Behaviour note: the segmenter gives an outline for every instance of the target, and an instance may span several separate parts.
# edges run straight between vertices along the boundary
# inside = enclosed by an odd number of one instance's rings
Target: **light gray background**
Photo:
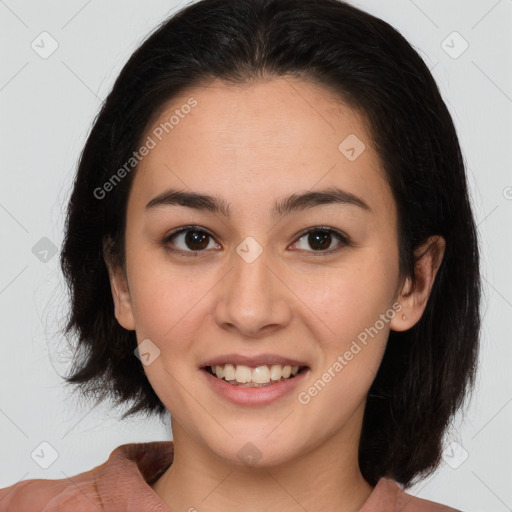
[[[62,240],[64,212],[76,163],[94,117],[126,60],[149,32],[182,2],[154,0],[150,3],[121,0],[30,1],[0,0],[0,93],[2,158],[1,162],[0,215],[2,258],[0,269],[0,308],[2,332],[2,356],[0,360],[0,488],[28,478],[66,478],[103,463],[114,448],[128,442],[171,439],[170,428],[156,420],[132,419],[122,423],[107,406],[91,409],[91,405],[68,400],[60,375],[66,375],[70,360],[65,341],[58,330],[67,309],[65,289],[58,265],[58,254],[52,255],[52,243],[58,250]],[[508,372],[512,356],[512,277],[510,267],[512,248],[512,151],[512,37],[512,0],[449,1],[439,0],[362,0],[352,3],[390,22],[415,46],[431,68],[454,118],[468,167],[469,182],[481,240],[484,286],[481,368],[476,392],[465,416],[459,415],[446,441],[445,459],[437,473],[408,491],[419,496],[447,504],[467,512],[502,512],[512,509],[512,382]],[[46,470],[30,454],[44,452],[49,463],[52,450],[41,442],[49,443],[59,455]],[[42,53],[51,49],[52,39],[40,34],[46,30],[59,45],[53,54],[43,59],[30,45]]]

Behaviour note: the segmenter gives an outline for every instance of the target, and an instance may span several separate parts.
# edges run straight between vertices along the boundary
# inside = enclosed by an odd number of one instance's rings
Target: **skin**
[[[244,511],[358,511],[373,491],[360,472],[357,455],[366,395],[381,362],[390,329],[401,331],[412,327],[422,315],[444,252],[444,239],[433,236],[424,246],[416,267],[416,286],[409,278],[401,281],[398,270],[397,210],[381,164],[362,116],[320,86],[287,76],[236,86],[216,81],[207,86],[192,88],[170,102],[154,126],[166,120],[192,96],[199,102],[139,164],[128,200],[126,236],[126,269],[117,269],[108,262],[117,321],[125,328],[136,331],[138,342],[150,338],[161,354],[144,370],[153,388],[170,413],[175,449],[174,463],[151,488],[174,510],[236,511],[243,504]],[[232,352],[250,354],[269,352],[306,361],[310,370],[301,388],[265,406],[237,406],[215,393],[200,375],[199,365],[207,358]],[[365,200],[371,211],[349,204],[322,205],[277,219],[269,215],[275,201],[292,194],[321,189],[335,185]],[[402,308],[306,406],[297,401],[297,392],[307,390],[350,347],[353,340],[398,301]],[[221,196],[230,205],[231,218],[174,204],[145,211],[146,204],[169,187]],[[193,224],[212,233],[194,259],[167,252],[163,240],[171,230]],[[352,244],[343,246],[334,235],[328,246],[339,250],[327,256],[300,231],[326,225],[348,235]],[[349,134],[356,134],[367,148],[352,162],[337,147]],[[249,235],[257,241],[264,251],[250,265],[235,250]],[[260,460],[254,465],[245,465],[236,454],[249,441],[259,450]],[[198,245],[186,245],[183,233],[166,245],[192,253]]]

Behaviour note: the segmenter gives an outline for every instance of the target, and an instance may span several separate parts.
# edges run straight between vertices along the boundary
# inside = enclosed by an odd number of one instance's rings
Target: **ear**
[[[414,252],[416,262],[415,265],[415,277],[414,284],[412,279],[408,276],[397,298],[402,305],[402,310],[390,321],[390,328],[395,331],[404,331],[412,327],[418,322],[422,315],[426,306],[437,272],[441,264],[444,255],[446,243],[443,237],[436,235],[430,237],[419,247]]]
[[[135,325],[129,288],[126,275],[123,269],[118,265],[114,263],[109,251],[110,244],[107,241],[103,246],[103,255],[108,270],[111,290],[115,309],[115,316],[120,325],[127,330],[135,330]]]

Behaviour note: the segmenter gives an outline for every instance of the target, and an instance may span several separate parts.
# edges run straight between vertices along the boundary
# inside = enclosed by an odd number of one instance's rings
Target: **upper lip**
[[[308,365],[305,362],[275,354],[265,353],[266,354],[248,355],[236,354],[225,354],[210,358],[204,361],[200,366],[201,367],[213,366],[227,364],[244,365],[252,367],[277,364],[303,367]]]

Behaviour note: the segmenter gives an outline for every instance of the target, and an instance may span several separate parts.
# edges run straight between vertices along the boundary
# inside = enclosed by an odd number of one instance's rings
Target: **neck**
[[[177,422],[173,419],[174,457],[173,464],[152,486],[153,490],[173,510],[203,510],[229,512],[239,511],[243,505],[244,512],[257,512],[264,510],[271,512],[289,512],[301,510],[315,511],[358,512],[374,490],[364,479],[359,469],[357,454],[358,442],[354,442],[354,434],[360,432],[360,420],[354,425],[345,425],[344,431],[333,436],[320,446],[310,447],[292,460],[282,464],[264,467],[252,467],[233,463],[219,457],[206,446],[191,438]]]

